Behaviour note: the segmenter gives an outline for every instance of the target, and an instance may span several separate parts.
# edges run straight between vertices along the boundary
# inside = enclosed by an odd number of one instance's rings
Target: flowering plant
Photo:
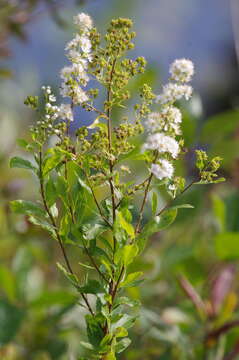
[[[210,160],[203,150],[196,150],[197,177],[187,184],[185,179],[176,175],[175,164],[186,153],[180,127],[183,116],[174,103],[184,98],[189,101],[193,89],[188,85],[194,73],[194,67],[191,61],[186,59],[176,60],[170,67],[170,82],[164,86],[160,95],[155,95],[149,85],[145,84],[139,89],[140,101],[134,105],[134,114],[123,117],[121,122],[115,123],[113,110],[118,107],[126,108],[131,95],[128,84],[131,79],[145,70],[146,62],[142,56],[133,60],[125,57],[126,52],[134,48],[133,40],[135,33],[131,31],[132,25],[131,20],[121,18],[112,20],[103,40],[89,16],[83,13],[73,18],[77,31],[74,39],[67,44],[66,49],[70,65],[62,68],[60,92],[62,97],[69,98],[69,102],[56,106],[56,97],[49,86],[43,86],[43,104],[37,96],[28,96],[24,103],[37,111],[38,121],[31,129],[31,142],[20,139],[18,144],[34,156],[34,162],[18,157],[11,158],[10,166],[30,169],[38,177],[41,199],[41,204],[16,199],[10,204],[15,212],[27,214],[31,222],[45,229],[58,243],[62,252],[64,263],[57,263],[58,268],[75,288],[81,299],[79,304],[87,309],[88,313],[85,317],[87,330],[88,342],[80,342],[89,352],[89,358],[111,360],[129,346],[128,330],[134,323],[137,317],[138,302],[124,296],[125,289],[139,285],[142,281],[143,272],[132,272],[131,265],[143,251],[149,237],[171,225],[177,216],[178,208],[190,208],[189,204],[177,206],[172,203],[194,184],[216,183],[224,180],[217,175],[221,160],[218,156]],[[75,117],[77,106],[95,115],[95,119],[89,126],[81,125],[74,134],[70,134],[70,125]],[[84,270],[73,269],[67,250],[70,246],[81,250],[88,260],[79,264]],[[135,159],[140,161],[148,174],[140,183],[132,170],[132,163]],[[167,190],[170,200],[159,209],[157,191],[161,188]],[[150,220],[143,219],[147,200],[152,193],[152,212]],[[142,144],[137,146],[132,142],[136,136]],[[147,134],[146,141],[143,134],[145,129]]]

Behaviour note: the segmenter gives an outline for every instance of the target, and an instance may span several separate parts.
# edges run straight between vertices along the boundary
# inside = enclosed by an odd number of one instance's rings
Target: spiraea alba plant
[[[175,163],[184,156],[185,150],[180,128],[183,116],[174,103],[182,99],[189,100],[193,91],[189,83],[194,73],[193,62],[185,59],[176,60],[171,66],[169,83],[162,87],[161,95],[155,95],[148,84],[144,84],[136,94],[130,93],[128,84],[132,78],[145,71],[146,61],[142,56],[133,60],[124,56],[134,48],[131,20],[122,18],[111,21],[105,36],[101,37],[89,16],[82,13],[74,17],[76,36],[65,46],[69,64],[61,70],[60,94],[67,102],[57,105],[56,97],[49,86],[42,86],[43,97],[29,96],[24,103],[37,111],[36,125],[31,128],[31,143],[21,139],[18,144],[34,156],[34,162],[17,157],[11,159],[10,166],[30,169],[38,179],[41,201],[36,203],[20,200],[13,201],[11,205],[14,212],[27,214],[31,222],[47,230],[50,236],[58,242],[62,255],[57,266],[79,294],[78,305],[87,309],[88,313],[85,317],[88,341],[81,341],[88,355],[85,359],[116,359],[118,354],[129,346],[128,330],[134,323],[138,315],[139,303],[126,296],[126,288],[137,286],[143,281],[143,272],[131,272],[132,264],[143,251],[147,240],[151,235],[168,227],[176,218],[178,207],[191,207],[187,205],[174,206],[173,201],[195,183],[211,183],[221,181],[217,174],[221,159],[217,157],[210,159],[204,151],[199,150],[195,152],[197,175],[189,184],[175,173]],[[68,251],[69,247],[74,247],[84,254],[85,263],[79,262],[73,267]],[[143,179],[130,168],[134,159],[141,162],[147,176]],[[157,192],[161,189],[166,189],[170,200],[161,206],[157,202]],[[73,135],[69,126],[76,116],[76,110],[79,106],[82,110],[77,115],[80,125]],[[115,121],[113,109],[123,107],[126,115],[119,121]],[[139,95],[133,109],[128,109],[128,101],[133,95]],[[84,118],[84,111],[92,114],[93,122],[87,127]],[[152,204],[150,217],[145,218],[145,209],[150,198]]]

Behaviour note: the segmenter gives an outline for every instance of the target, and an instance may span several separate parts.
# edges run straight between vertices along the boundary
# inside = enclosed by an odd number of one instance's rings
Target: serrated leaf
[[[64,275],[75,287],[79,288],[78,285],[78,280],[76,276],[76,275],[70,273],[62,264],[58,263],[56,264],[58,268]]]
[[[122,248],[119,249],[116,253],[115,258],[115,262],[118,263],[122,262],[126,268],[132,262],[137,255],[138,253],[138,247],[136,244],[132,244],[130,245],[126,245]]]
[[[61,163],[63,159],[63,155],[58,153],[56,153],[49,157],[44,160],[43,167],[43,174],[44,176],[48,173],[54,169]]]
[[[121,212],[117,212],[117,216],[119,221],[119,223],[121,226],[126,232],[130,237],[131,239],[135,238],[135,233],[133,225],[127,222],[123,216]]]
[[[94,294],[103,293],[104,291],[103,286],[96,280],[88,280],[88,281],[84,286],[80,286],[79,290],[83,293],[88,294]]]
[[[37,218],[33,216],[30,216],[29,219],[30,222],[35,225],[39,226],[50,233],[51,233],[51,235],[55,236],[55,230],[53,226],[51,224],[44,220]]]
[[[116,353],[120,353],[124,351],[131,343],[131,340],[129,338],[125,338],[123,339],[117,343],[116,347],[115,348]]]
[[[139,251],[142,252],[145,246],[147,239],[154,234],[162,230],[164,230],[174,222],[176,218],[177,214],[177,208],[173,208],[171,209],[166,210],[159,216],[155,217],[146,224],[143,228],[142,232],[141,232],[136,240],[139,247]]]
[[[21,214],[33,215],[40,216],[44,217],[46,214],[46,212],[38,205],[30,201],[20,200],[15,200],[10,202],[11,209],[16,213]]]
[[[29,160],[24,159],[20,157],[16,156],[16,157],[11,158],[10,163],[10,168],[22,168],[35,171],[38,169],[34,166],[32,164]]]
[[[113,332],[119,327],[125,327],[127,329],[131,328],[134,324],[137,318],[137,316],[132,316],[127,314],[123,314],[117,321],[112,323],[112,327],[111,328]]]
[[[135,280],[139,277],[143,275],[143,272],[135,272],[130,274],[129,274],[123,282],[121,282],[120,287],[130,287],[128,286],[132,287],[135,286],[139,284],[139,281],[142,282],[142,280]]]
[[[134,300],[127,297],[121,297],[117,298],[114,304],[114,308],[115,308],[121,305],[126,305],[130,307],[136,307],[140,306],[140,301],[138,300]]]
[[[87,328],[87,332],[88,338],[91,344],[97,349],[101,342],[104,337],[104,333],[101,326],[102,320],[102,316],[100,315],[93,316],[91,315],[86,315],[85,319],[86,319]]]

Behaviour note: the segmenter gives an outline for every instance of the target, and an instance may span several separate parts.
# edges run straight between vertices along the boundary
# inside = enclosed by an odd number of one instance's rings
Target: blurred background
[[[23,171],[9,169],[9,158],[19,152],[15,139],[28,136],[28,126],[35,121],[34,115],[22,104],[27,95],[37,95],[42,85],[51,85],[56,90],[60,83],[59,71],[67,62],[64,53],[65,43],[73,36],[72,16],[82,11],[89,13],[103,32],[112,17],[128,17],[133,18],[137,34],[136,47],[131,56],[145,56],[148,62],[147,74],[131,85],[135,92],[143,81],[149,82],[158,93],[162,82],[167,81],[169,64],[176,58],[187,57],[195,63],[196,73],[193,83],[195,94],[189,104],[183,105],[184,119],[183,131],[187,147],[191,149],[200,148],[207,149],[211,155],[219,155],[224,158],[222,174],[227,179],[226,183],[193,188],[181,201],[196,206],[193,210],[182,209],[175,223],[170,230],[155,237],[151,240],[143,258],[134,267],[144,270],[146,280],[142,288],[129,289],[130,295],[143,302],[143,309],[138,321],[132,332],[133,344],[119,359],[138,360],[204,359],[214,346],[218,347],[218,359],[224,359],[223,354],[229,354],[227,360],[239,358],[239,330],[238,326],[239,312],[238,265],[239,249],[239,82],[237,49],[239,49],[239,2],[235,0],[147,0],[56,0],[0,0],[0,271],[0,360],[51,360],[78,359],[79,349],[79,334],[84,334],[84,324],[81,310],[74,305],[75,295],[58,273],[54,264],[60,255],[54,243],[48,239],[48,235],[29,223],[26,218],[10,214],[9,201],[16,198],[36,199],[36,181]],[[192,155],[190,150],[184,162],[179,165],[178,172],[190,179],[194,174]]]

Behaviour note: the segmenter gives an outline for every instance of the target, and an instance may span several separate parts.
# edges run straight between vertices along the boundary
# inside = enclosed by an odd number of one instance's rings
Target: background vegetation
[[[131,86],[136,89],[146,80],[159,89],[161,80],[168,76],[164,72],[174,57],[190,57],[195,62],[197,74],[193,88],[203,96],[196,95],[184,112],[184,134],[187,148],[201,147],[208,149],[210,154],[224,157],[222,175],[227,178],[226,183],[196,188],[186,194],[183,202],[193,204],[194,210],[182,209],[173,227],[166,232],[152,238],[144,257],[135,267],[135,271],[144,270],[146,279],[143,286],[128,290],[135,299],[140,299],[144,305],[141,315],[132,331],[133,344],[122,358],[132,360],[198,359],[203,348],[205,359],[210,357],[210,350],[217,346],[218,359],[234,359],[239,352],[238,264],[239,254],[239,179],[239,145],[238,77],[229,6],[224,8],[217,0],[205,8],[202,1],[180,1],[180,8],[176,8],[175,2],[150,0],[146,6],[143,1],[93,0],[82,2],[40,1],[0,1],[0,54],[1,58],[0,75],[0,171],[0,358],[6,360],[32,359],[37,360],[74,359],[79,350],[79,335],[84,326],[83,317],[79,308],[74,306],[75,294],[58,272],[55,264],[60,255],[54,242],[48,240],[48,235],[29,223],[27,218],[10,214],[9,201],[17,198],[36,199],[34,180],[21,170],[10,170],[8,164],[10,156],[18,153],[19,149],[15,145],[15,139],[24,137],[28,126],[34,122],[32,115],[22,104],[27,94],[35,93],[42,84],[59,85],[55,75],[65,61],[63,54],[64,42],[71,37],[71,18],[72,14],[82,10],[94,16],[100,28],[113,16],[133,17],[138,35],[138,46],[135,51],[146,56],[149,61],[147,74]],[[192,154],[188,152],[187,161],[180,164],[178,171],[189,178],[193,177]],[[79,263],[79,255],[72,252],[71,257],[75,263]],[[87,122],[91,121],[80,113],[79,121]],[[136,162],[135,166],[140,178],[140,170]]]

